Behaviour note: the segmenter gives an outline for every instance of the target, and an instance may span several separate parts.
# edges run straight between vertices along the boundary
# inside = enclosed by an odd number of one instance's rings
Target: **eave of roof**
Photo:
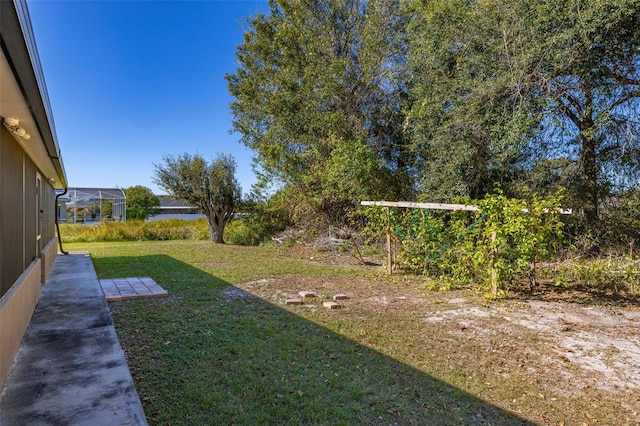
[[[55,188],[62,189],[68,187],[66,175],[56,135],[50,103],[30,21],[26,0],[15,0],[13,1],[0,1],[0,84],[2,88],[0,99],[0,116],[20,119],[20,127],[24,128],[32,137],[28,140],[16,138],[30,157]]]

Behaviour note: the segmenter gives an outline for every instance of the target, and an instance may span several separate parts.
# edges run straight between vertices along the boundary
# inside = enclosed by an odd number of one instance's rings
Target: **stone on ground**
[[[304,299],[309,298],[318,297],[318,295],[316,292],[310,291],[304,290],[306,291],[301,291],[298,293],[300,297],[301,297]]]

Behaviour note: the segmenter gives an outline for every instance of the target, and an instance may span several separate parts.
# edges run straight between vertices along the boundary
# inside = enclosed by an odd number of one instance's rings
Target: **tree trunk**
[[[224,244],[224,238],[223,240],[224,232],[225,222],[219,218],[217,216],[215,212],[207,211],[205,214],[207,218],[208,225],[210,238],[212,242],[220,244]]]
[[[585,194],[584,201],[584,210],[586,223],[588,227],[594,226],[598,219],[598,177],[596,153],[596,143],[593,137],[582,135],[582,167],[584,175],[584,188]]]
[[[591,90],[588,84],[585,84],[584,93],[585,91],[584,112],[583,116],[578,126],[582,147],[581,159],[584,181],[584,209],[586,224],[590,229],[598,221],[598,172],[596,146],[597,141],[595,133],[596,128],[593,116],[594,112],[594,102]]]

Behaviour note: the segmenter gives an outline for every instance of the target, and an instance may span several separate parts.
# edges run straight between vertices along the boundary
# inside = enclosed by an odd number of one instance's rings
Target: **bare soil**
[[[321,278],[304,276],[286,276],[272,277],[237,285],[240,290],[229,288],[228,297],[244,297],[242,290],[333,328],[340,322],[341,331],[358,341],[440,378],[537,424],[617,424],[640,425],[640,301],[615,299],[574,288],[567,289],[545,288],[536,296],[516,295],[506,300],[488,301],[473,288],[444,292],[426,291],[424,282],[418,278],[399,275],[387,277],[382,266],[362,266],[363,273],[358,277]],[[347,253],[318,252],[297,253],[312,262],[356,265],[359,261]],[[285,305],[285,300],[305,290],[315,291],[320,297],[306,300],[302,306]],[[320,302],[331,300],[334,294],[346,294],[348,299],[339,301],[341,309],[328,311]],[[374,258],[368,265],[376,265]]]

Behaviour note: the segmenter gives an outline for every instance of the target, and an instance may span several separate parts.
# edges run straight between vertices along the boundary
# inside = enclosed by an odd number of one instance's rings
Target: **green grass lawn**
[[[383,282],[401,288],[415,283],[390,282],[381,267],[352,266],[310,261],[309,253],[272,247],[245,247],[213,244],[205,241],[66,244],[68,250],[89,250],[100,278],[150,276],[169,292],[169,297],[111,303],[110,308],[150,425],[278,425],[282,424],[347,425],[391,425],[532,424],[561,419],[582,419],[581,414],[571,417],[572,406],[578,411],[590,401],[568,399],[568,405],[538,398],[542,386],[529,376],[506,379],[492,371],[494,360],[484,360],[476,353],[484,342],[460,341],[446,333],[416,336],[425,328],[416,316],[358,309],[355,303],[352,308],[333,311],[318,305],[316,309],[284,306],[284,295],[276,292],[278,300],[242,291],[242,283],[277,277],[292,283],[333,281],[345,284]],[[510,365],[509,356],[500,369],[518,368]],[[520,414],[511,412],[517,401]]]

